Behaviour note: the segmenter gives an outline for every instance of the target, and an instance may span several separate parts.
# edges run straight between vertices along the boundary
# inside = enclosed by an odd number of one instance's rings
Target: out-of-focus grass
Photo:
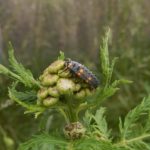
[[[142,97],[150,93],[150,45],[149,41],[150,37],[150,31],[149,27],[150,21],[149,4],[149,0],[141,1],[128,0],[124,1],[114,0],[111,1],[107,0],[86,0],[86,2],[83,0],[62,0],[64,1],[58,0],[25,0],[27,1],[19,0],[0,0],[0,30],[2,37],[0,38],[2,43],[2,53],[3,63],[7,63],[6,55],[7,51],[7,45],[8,41],[12,41],[17,58],[26,66],[31,69],[37,78],[44,68],[48,66],[55,56],[57,57],[59,50],[63,50],[67,56],[79,61],[93,69],[97,74],[100,69],[95,67],[95,63],[99,68],[98,61],[98,54],[100,39],[103,35],[105,26],[109,26],[111,28],[112,36],[110,40],[110,57],[118,56],[119,59],[112,78],[118,78],[122,77],[133,81],[132,84],[123,86],[119,92],[114,96],[113,96],[111,101],[106,102],[104,105],[108,107],[108,115],[110,111],[112,116],[106,116],[114,129],[118,121],[118,116],[123,115],[140,101]],[[23,115],[22,107],[20,108],[13,103],[12,105],[0,111],[0,124],[9,136],[14,140],[17,145],[19,141],[24,141],[31,134],[35,132],[39,129],[38,122],[43,122],[42,118],[36,121],[31,116]],[[8,99],[7,94],[7,87],[10,81],[0,76],[0,104],[4,103]],[[1,137],[0,138],[0,144],[5,145]],[[44,115],[45,119],[48,115]]]

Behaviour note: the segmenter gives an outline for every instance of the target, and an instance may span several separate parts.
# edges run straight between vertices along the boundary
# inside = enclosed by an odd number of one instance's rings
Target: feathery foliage
[[[58,60],[64,60],[65,59],[65,55],[64,52],[60,51],[60,55],[58,56]]]
[[[66,141],[62,136],[62,139],[59,138],[55,136],[54,137],[46,134],[39,135],[26,142],[20,146],[19,150],[29,150],[32,146],[32,148],[46,144],[50,144],[51,146],[55,146],[58,144],[60,149],[68,150],[72,149],[73,150],[78,150],[82,149],[83,150],[85,149],[90,150],[94,149],[95,150],[105,150],[109,149],[116,150],[142,150],[140,149],[149,150],[150,148],[148,140],[144,140],[150,138],[150,128],[149,124],[150,116],[149,118],[150,106],[149,108],[150,102],[150,97],[148,97],[143,100],[140,104],[128,113],[125,118],[124,122],[120,121],[120,139],[117,143],[113,143],[110,138],[109,139],[111,133],[108,129],[107,127],[107,123],[104,114],[105,110],[104,108],[100,108],[94,115],[88,111],[85,114],[85,116],[83,120],[87,128],[86,136],[83,138],[79,140],[73,141]],[[140,130],[139,126],[135,126],[141,124],[140,120],[138,120],[142,115],[146,115],[145,120],[143,127],[139,133],[137,135],[137,130]],[[133,128],[138,127],[136,130]]]
[[[119,139],[116,139],[112,134],[106,119],[105,112],[106,109],[100,106],[103,101],[107,99],[115,93],[119,89],[118,86],[123,83],[131,83],[131,81],[123,79],[112,81],[111,80],[113,69],[116,61],[116,57],[110,64],[108,49],[109,29],[103,40],[102,46],[100,50],[100,56],[102,72],[102,81],[101,86],[97,88],[94,94],[85,99],[85,101],[80,103],[73,103],[77,104],[75,108],[71,107],[71,99],[72,95],[70,95],[70,101],[65,104],[60,102],[53,107],[60,111],[64,115],[67,121],[68,118],[66,111],[71,112],[70,116],[73,115],[77,115],[78,121],[82,121],[83,125],[85,125],[85,130],[80,123],[76,122],[72,122],[70,130],[72,131],[73,123],[77,123],[75,127],[75,132],[73,129],[73,135],[79,135],[83,133],[83,136],[76,136],[80,138],[74,140],[68,139],[64,136],[62,136],[62,128],[58,129],[58,131],[56,135],[46,133],[34,136],[26,142],[20,145],[19,150],[35,150],[39,149],[44,150],[48,149],[54,150],[58,149],[63,150],[109,150],[107,149],[116,150],[150,150],[150,97],[144,98],[142,102],[136,107],[127,114],[124,120],[119,119],[119,128],[120,132]],[[14,56],[14,52],[12,47],[10,47],[9,52],[9,61],[11,65],[12,71],[8,69],[2,65],[0,65],[0,73],[4,74],[12,78],[16,81],[9,90],[9,97],[16,102],[27,109],[27,112],[32,112],[36,113],[36,116],[46,110],[46,108],[41,106],[37,105],[37,89],[41,86],[39,81],[35,80],[31,72],[27,70],[20,64],[16,60]],[[17,91],[18,82],[22,84],[27,88],[24,92]],[[57,60],[64,60],[64,53],[60,51],[60,55]],[[82,110],[86,110],[84,117],[80,116],[79,113]],[[141,122],[141,117],[143,118]],[[95,112],[95,114],[92,113]]]
[[[87,101],[91,104],[96,105],[98,107],[100,106],[101,102],[102,102],[116,93],[119,89],[118,85],[119,86],[121,84],[125,84],[132,83],[132,81],[127,80],[123,79],[115,80],[116,81],[111,81],[111,79],[113,71],[117,58],[114,58],[111,63],[109,59],[108,45],[110,34],[110,29],[107,29],[107,31],[103,39],[102,40],[102,45],[100,47],[100,61],[102,73],[102,80],[101,87],[98,89],[97,90],[92,97],[89,97]]]
[[[20,145],[19,150],[30,150],[28,149],[32,150],[36,149],[38,150],[38,149],[42,150],[47,150],[52,149],[50,150],[61,149],[65,149],[63,148],[67,147],[68,143],[65,139],[60,138],[57,136],[58,137],[52,136],[48,135],[50,134],[44,133],[36,136],[33,136],[33,138],[26,142]],[[45,149],[44,144],[45,146],[45,144],[49,146],[47,147],[49,148]]]
[[[136,107],[127,114],[124,120],[124,122],[120,119],[119,127],[120,131],[120,141],[119,145],[124,145],[131,148],[139,149],[140,146],[142,150],[143,149],[150,149],[149,142],[144,140],[146,139],[150,139],[150,128],[149,123],[150,119],[149,115],[150,111],[150,96],[148,97],[143,99],[143,101]],[[140,121],[141,117],[143,119],[142,122]]]
[[[14,50],[11,43],[9,43],[9,50],[8,52],[9,56],[9,60],[10,66],[11,68],[9,69],[4,66],[0,64],[0,73],[8,76],[12,78],[21,83],[22,83],[26,86],[30,88],[40,87],[39,86],[41,85],[38,83],[39,82],[35,80],[30,70],[24,68],[24,66],[22,64],[18,63],[14,56]],[[12,68],[12,72],[11,70]]]
[[[6,75],[11,78],[15,80],[15,83],[12,84],[11,88],[8,88],[9,92],[9,97],[16,102],[21,105],[21,106],[26,108],[28,113],[31,112],[36,112],[36,116],[45,110],[43,109],[45,108],[40,107],[36,105],[37,97],[37,90],[40,86],[40,85],[39,81],[35,80],[30,70],[24,68],[24,66],[20,63],[18,63],[14,56],[14,50],[11,43],[9,43],[9,52],[8,50],[9,57],[10,69],[6,68],[6,67],[0,64],[0,73]],[[24,86],[28,88],[28,91],[20,92],[18,92],[15,88],[17,87],[18,83],[20,83],[24,85]]]
[[[15,86],[11,87],[13,88],[9,88],[9,97],[23,107],[27,109],[26,113],[30,113],[33,112],[31,113],[35,112],[37,114],[35,114],[36,116],[43,112],[45,109],[42,107],[35,105],[37,104],[32,104],[33,102],[35,103],[36,101],[34,100],[37,100],[35,93],[35,91],[31,91],[21,92],[16,91]]]
[[[105,150],[109,149],[116,150],[114,146],[111,143],[107,142],[98,141],[98,140],[91,138],[85,138],[75,141],[68,141],[57,136],[58,137],[47,135],[49,134],[40,134],[42,135],[35,136],[30,140],[20,145],[19,150],[30,150],[28,149],[34,150],[35,148],[37,149],[44,150],[48,150],[52,149],[57,150],[55,149],[66,150]],[[44,144],[47,144],[49,146],[48,149],[44,149]]]
[[[87,127],[89,136],[94,136],[98,138],[98,137],[103,140],[109,141],[110,139],[109,140],[110,134],[110,129],[109,131],[105,116],[104,115],[106,109],[102,107],[96,111],[95,115],[94,115],[88,110],[86,111],[85,116],[83,119],[85,124]]]

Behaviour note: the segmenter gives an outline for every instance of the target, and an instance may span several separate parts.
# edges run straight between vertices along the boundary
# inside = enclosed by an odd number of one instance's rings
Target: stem
[[[76,114],[78,117],[79,112],[88,108],[89,107],[91,107],[86,103],[81,103],[76,110]]]
[[[142,135],[138,137],[128,140],[127,139],[127,143],[130,143],[135,141],[142,140],[142,139],[150,137],[150,134],[144,134],[146,135]]]
[[[123,139],[125,140],[119,141],[121,142],[114,144],[117,146],[121,146],[126,145],[130,143],[144,139],[150,137],[150,134],[144,134],[146,135],[142,135],[138,137],[137,137],[127,140]]]
[[[67,123],[68,124],[69,124],[69,120],[67,116],[65,111],[64,110],[60,108],[59,110],[62,115],[64,116],[65,120]]]
[[[4,129],[0,126],[0,134],[1,132],[3,136],[6,136],[6,133]]]
[[[78,116],[76,114],[76,110],[77,112],[76,108],[74,108],[71,102],[73,101],[69,101],[68,104],[68,114],[70,117],[70,122],[76,122],[78,120]]]

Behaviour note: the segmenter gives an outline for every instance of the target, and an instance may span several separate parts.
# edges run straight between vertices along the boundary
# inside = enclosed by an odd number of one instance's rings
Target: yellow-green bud
[[[83,88],[86,88],[90,86],[86,83],[82,82],[81,84]]]
[[[49,68],[46,68],[43,73],[39,78],[40,81],[42,81],[44,77],[48,75],[49,74],[48,69]]]
[[[45,74],[49,74],[48,68],[46,68],[43,73],[43,74],[47,75]]]
[[[43,105],[47,107],[54,105],[58,102],[58,98],[50,97],[47,98],[43,100]]]
[[[81,84],[77,84],[79,83],[75,84],[75,91],[79,91],[81,88]]]
[[[80,122],[75,122],[71,123],[65,126],[64,131],[64,133],[68,139],[72,139],[73,140],[78,139],[84,136],[85,134],[86,129],[85,128]]]
[[[42,85],[46,86],[50,86],[53,85],[58,81],[59,77],[57,75],[53,75],[49,74],[45,76],[44,77],[42,81]]]
[[[42,74],[39,78],[40,82],[43,78],[43,75]]]
[[[71,77],[71,74],[69,70],[59,70],[58,73],[59,76],[65,78]]]
[[[43,99],[47,97],[48,96],[48,92],[47,88],[43,88],[39,90],[37,95],[38,99]]]
[[[57,83],[57,90],[58,90],[60,94],[65,95],[63,94],[67,94],[74,91],[75,89],[75,84],[72,80],[63,78],[60,78]]]
[[[87,87],[85,90],[86,96],[88,96],[92,95],[92,91],[90,91]]]
[[[62,60],[56,60],[58,61],[54,61],[48,68],[49,73],[56,73],[64,67],[65,62]]]
[[[80,83],[81,84],[82,83],[82,79],[74,77],[74,78],[71,79],[76,83]]]
[[[42,103],[41,99],[37,99],[37,105],[41,105]]]
[[[79,99],[83,99],[86,95],[85,90],[83,89],[81,90],[75,94],[75,98],[81,100]]]
[[[13,139],[7,136],[4,136],[3,140],[5,144],[7,147],[7,148],[12,149],[13,149],[13,148],[15,145],[15,143]]]
[[[47,89],[49,90],[48,91],[49,95],[53,96],[54,97],[59,97],[59,93],[56,87],[51,87]]]

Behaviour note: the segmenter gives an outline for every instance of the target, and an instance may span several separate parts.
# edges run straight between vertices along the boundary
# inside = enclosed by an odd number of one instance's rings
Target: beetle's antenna
[[[58,73],[60,74],[64,72],[69,68],[65,67],[61,72]]]
[[[58,73],[60,74],[64,72],[68,69],[67,65],[65,65],[65,68],[60,72]],[[65,64],[67,64],[67,60],[68,61],[71,59],[67,58],[64,60],[66,61]]]

